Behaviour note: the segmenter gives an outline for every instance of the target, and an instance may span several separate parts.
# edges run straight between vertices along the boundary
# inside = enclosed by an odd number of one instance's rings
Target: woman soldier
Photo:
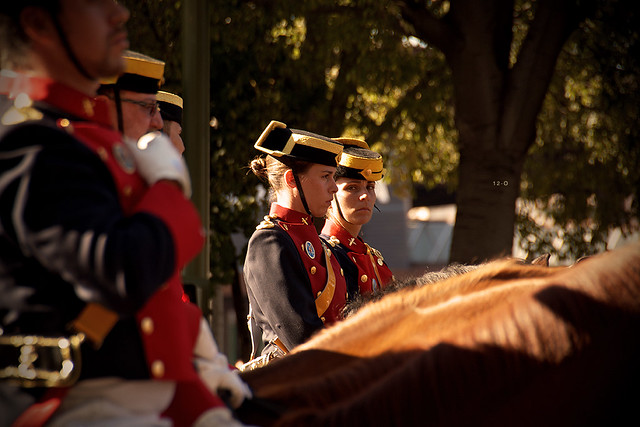
[[[249,322],[253,345],[252,360],[255,355],[260,331],[263,345],[262,360],[252,363],[252,368],[284,353],[308,339],[314,332],[337,320],[346,299],[346,284],[338,262],[320,240],[312,217],[324,217],[338,188],[333,178],[342,147],[338,141],[301,130],[290,129],[283,123],[272,121],[255,144],[255,148],[267,154],[252,161],[250,167],[257,176],[268,180],[274,200],[269,213],[256,229],[249,242],[244,270],[250,307]]]
[[[345,274],[349,299],[353,299],[358,293],[365,294],[381,289],[393,279],[393,275],[379,251],[366,244],[359,235],[362,227],[371,219],[376,199],[375,189],[376,183],[384,174],[383,163],[381,155],[369,149],[368,145],[365,141],[347,138],[335,138],[344,145],[335,176],[338,190],[335,194],[320,237],[330,245]]]

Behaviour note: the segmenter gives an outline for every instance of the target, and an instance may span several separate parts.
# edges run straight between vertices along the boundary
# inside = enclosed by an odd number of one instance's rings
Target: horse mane
[[[420,276],[403,279],[397,279],[392,281],[383,288],[366,294],[359,294],[352,300],[347,302],[341,312],[343,319],[350,317],[367,304],[376,301],[389,294],[404,289],[418,287],[430,284],[463,274],[478,268],[480,266],[474,265],[468,265],[453,263],[437,271],[428,271]]]
[[[367,304],[378,300],[390,293],[396,292],[401,289],[418,287],[430,284],[467,273],[481,267],[486,264],[468,264],[452,263],[437,271],[427,271],[420,276],[394,280],[381,289],[365,294],[359,294],[352,300],[347,302],[341,313],[344,319],[350,317]],[[527,265],[549,266],[550,254],[543,254],[529,261],[522,259],[513,258],[513,262],[520,264]],[[581,261],[584,257],[577,261]]]
[[[278,402],[285,408],[273,423],[280,425],[469,425],[508,425],[512,424],[593,425],[621,422],[627,417],[640,421],[634,408],[640,395],[637,384],[640,379],[640,341],[636,338],[640,323],[640,243],[609,253],[592,257],[571,268],[550,268],[520,265],[511,261],[498,261],[464,274],[427,286],[401,290],[367,306],[350,318],[320,333],[281,360],[244,376],[258,396]],[[401,341],[387,336],[401,336]]]
[[[515,280],[530,280],[542,278],[555,274],[555,268],[527,265],[523,265],[514,259],[493,261],[478,268],[471,268],[462,274],[446,274],[448,278],[436,281],[435,276],[430,275],[417,279],[417,283],[423,282],[429,286],[413,286],[401,288],[385,295],[378,301],[364,305],[356,314],[332,327],[320,331],[306,343],[293,350],[300,351],[309,348],[336,350],[337,343],[343,353],[364,355],[362,348],[367,348],[366,355],[378,354],[393,344],[403,346],[404,337],[417,335],[431,339],[439,337],[434,324],[428,324],[431,317],[438,319],[437,313],[448,306],[448,302],[454,298],[459,299],[471,294],[475,294],[487,288],[498,288]],[[401,333],[387,334],[383,331],[391,326],[396,330],[404,329]],[[374,345],[368,341],[369,334],[380,336]],[[445,326],[450,327],[454,321],[447,318]],[[362,334],[365,329],[369,333]]]

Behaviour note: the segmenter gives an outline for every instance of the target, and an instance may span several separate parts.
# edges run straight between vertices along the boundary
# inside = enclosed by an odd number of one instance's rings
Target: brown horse
[[[241,374],[253,389],[259,403],[273,404],[270,412],[248,407],[239,413],[242,421],[260,425],[343,425],[347,426],[432,425],[596,425],[640,422],[638,406],[640,395],[640,247],[640,242],[619,250],[593,257],[572,268],[553,268],[522,265],[509,261],[496,261],[476,270],[427,286],[400,290],[364,307],[352,317],[321,332],[287,356],[263,368]]]

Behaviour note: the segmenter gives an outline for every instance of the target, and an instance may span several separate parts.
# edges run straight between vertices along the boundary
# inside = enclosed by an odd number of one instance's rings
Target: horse
[[[444,280],[477,269],[484,264],[466,264],[452,263],[437,271],[427,271],[420,276],[403,279],[395,279],[382,289],[378,289],[366,294],[359,294],[354,298],[346,303],[341,312],[342,318],[346,318],[351,316],[363,306],[373,301],[376,301],[388,294],[405,288],[412,287],[423,286]],[[550,254],[547,253],[539,256],[529,261],[525,259],[513,258],[514,262],[533,265],[549,266]]]
[[[495,261],[476,269],[429,285],[398,290],[364,306],[351,317],[321,331],[287,355],[262,368],[240,374],[254,392],[255,399],[238,412],[239,419],[249,424],[270,426],[319,425],[351,426],[426,425],[596,425],[640,422],[637,406],[640,390],[640,242],[621,249],[594,256],[570,268],[525,265],[509,260]]]

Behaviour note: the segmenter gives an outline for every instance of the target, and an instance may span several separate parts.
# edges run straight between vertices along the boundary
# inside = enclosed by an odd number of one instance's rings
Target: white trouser
[[[63,400],[63,402],[46,427],[78,427],[82,426],[99,427],[169,427],[173,424],[169,419],[161,418],[161,414],[171,403],[175,390],[175,383],[166,381],[138,380],[134,381],[117,378],[102,378],[82,381],[71,388]]]

